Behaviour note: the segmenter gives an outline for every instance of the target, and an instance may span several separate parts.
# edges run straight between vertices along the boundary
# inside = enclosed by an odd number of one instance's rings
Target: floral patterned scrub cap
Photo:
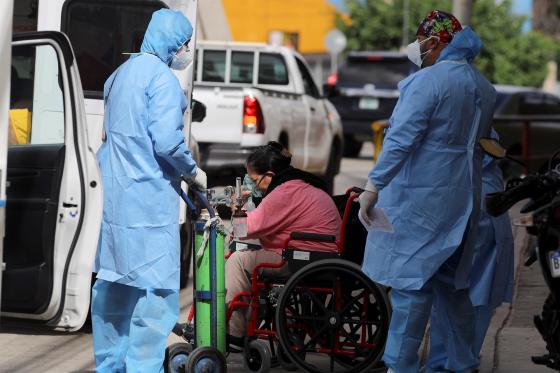
[[[418,29],[416,35],[421,35],[427,37],[435,36],[439,37],[440,41],[444,43],[448,43],[452,40],[454,35],[462,30],[462,27],[459,21],[452,14],[437,10],[432,10],[420,24]]]

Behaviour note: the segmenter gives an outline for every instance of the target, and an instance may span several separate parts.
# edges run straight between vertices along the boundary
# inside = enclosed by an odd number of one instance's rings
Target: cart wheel
[[[252,340],[246,347],[244,353],[244,367],[246,372],[265,373],[269,373],[271,366],[271,353],[270,348],[267,343],[260,340]]]
[[[205,346],[194,349],[187,360],[185,373],[225,373],[227,370],[227,364],[224,355],[216,349],[212,347]]]
[[[169,346],[166,350],[164,364],[164,369],[166,373],[181,373],[185,372],[186,363],[192,350],[191,345],[184,343],[176,343]]]

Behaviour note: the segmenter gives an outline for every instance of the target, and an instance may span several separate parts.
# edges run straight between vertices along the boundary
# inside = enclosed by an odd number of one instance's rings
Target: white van
[[[103,115],[102,86],[105,80],[114,69],[128,57],[121,53],[138,51],[151,14],[159,8],[168,7],[182,10],[196,28],[196,0],[158,1],[40,0],[36,9],[37,0],[18,1],[13,12],[14,30],[36,29],[38,32],[12,34],[12,1],[0,2],[1,31],[0,86],[0,233],[5,231],[3,246],[3,273],[1,286],[2,316],[30,320],[58,329],[71,331],[81,328],[87,316],[90,300],[91,272],[96,250],[102,214],[102,186],[95,153],[100,144]],[[193,64],[177,74],[187,95],[191,96]],[[2,252],[2,243],[0,239],[0,256]]]

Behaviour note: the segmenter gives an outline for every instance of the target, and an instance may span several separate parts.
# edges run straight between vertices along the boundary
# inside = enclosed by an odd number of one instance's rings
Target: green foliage
[[[494,58],[495,65],[500,67],[495,70],[494,79],[499,82],[506,84],[529,86],[533,86],[537,87],[541,86],[547,75],[547,63],[554,59],[555,49],[557,49],[555,41],[547,37],[536,31],[532,31],[522,36],[518,35],[512,39],[513,48],[503,50],[501,54],[496,54]]]
[[[476,66],[494,83],[533,86],[541,86],[547,74],[547,62],[555,58],[560,50],[559,43],[551,38],[537,32],[521,33],[524,17],[512,14],[510,0],[497,1],[493,0],[474,0],[472,27],[483,40],[483,49],[475,61]],[[398,50],[402,43],[403,0],[346,0],[350,23],[345,23],[342,17],[338,17],[335,25],[345,33],[348,39],[348,50]],[[437,9],[448,11],[452,10],[452,0],[409,0],[408,41],[412,41],[416,32],[418,24],[430,10]]]

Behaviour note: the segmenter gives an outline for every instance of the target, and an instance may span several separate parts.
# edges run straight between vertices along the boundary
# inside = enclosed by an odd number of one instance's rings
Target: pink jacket
[[[341,222],[339,213],[334,203],[328,194],[300,180],[291,180],[277,187],[268,195],[262,201],[256,209],[247,213],[247,224],[248,238],[259,238],[263,248],[274,251],[280,254],[291,232],[319,233],[339,236],[339,230]],[[297,241],[291,243],[291,246],[309,250],[322,251],[337,251],[336,243],[310,242]]]

